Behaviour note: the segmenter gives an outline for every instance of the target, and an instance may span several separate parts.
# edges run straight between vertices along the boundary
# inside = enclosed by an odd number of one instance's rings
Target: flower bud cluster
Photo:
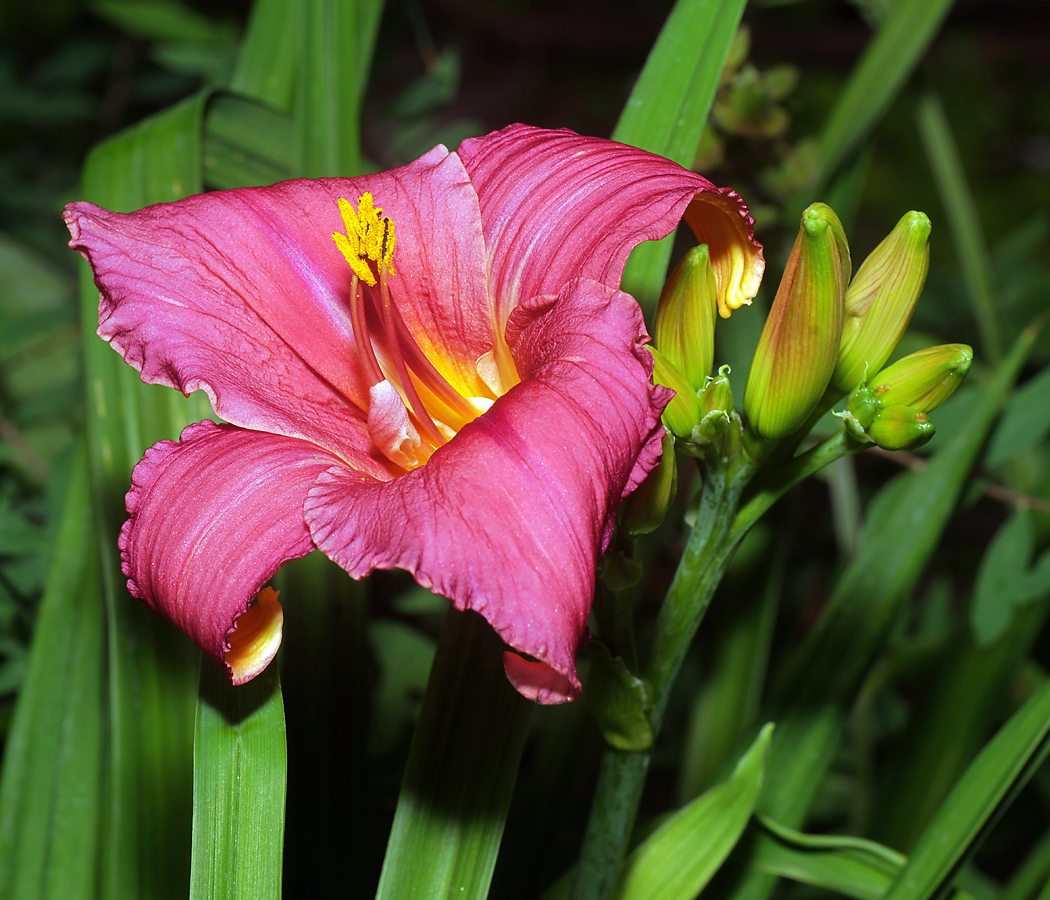
[[[839,414],[853,438],[888,449],[913,448],[930,439],[935,430],[927,415],[952,394],[970,368],[972,350],[960,344],[933,347],[884,367],[905,330],[925,282],[929,261],[930,220],[921,212],[909,211],[865,260],[853,278],[849,246],[840,220],[827,204],[814,203],[805,212],[755,353],[742,401],[747,432],[740,432],[726,366],[712,377],[715,312],[718,307],[717,286],[705,244],[690,250],[667,281],[660,301],[654,331],[654,380],[676,392],[662,419],[681,448],[698,455],[722,441],[735,418],[735,435],[763,456],[762,444],[787,438],[831,407],[837,398],[849,394],[847,409]]]
[[[935,429],[927,414],[945,402],[961,384],[972,363],[972,348],[962,344],[949,344],[928,348],[905,357],[879,372],[870,380],[856,385],[850,393],[846,409],[839,414],[853,438],[890,450],[913,449],[925,443],[933,436]]]

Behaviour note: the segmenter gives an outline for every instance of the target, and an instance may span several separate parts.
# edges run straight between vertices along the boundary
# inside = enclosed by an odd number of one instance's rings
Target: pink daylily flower
[[[267,583],[282,563],[319,548],[357,579],[378,568],[406,568],[421,585],[485,616],[511,649],[503,656],[508,677],[522,694],[544,704],[573,699],[580,691],[574,660],[586,633],[598,557],[609,542],[617,506],[658,462],[666,390],[653,386],[644,325],[636,302],[618,289],[625,260],[636,243],[668,235],[683,217],[709,248],[726,311],[750,301],[762,276],[762,256],[741,198],[664,159],[606,140],[516,125],[449,150],[439,146],[405,168],[358,178],[290,181],[269,187],[215,192],[120,215],[81,201],[66,208],[71,244],[90,262],[101,294],[98,332],[148,381],[188,392],[203,388],[226,424],[199,423],[149,449],[134,470],[120,546],[130,592],[180,627],[239,684],[262,671],[278,650],[283,613]]]

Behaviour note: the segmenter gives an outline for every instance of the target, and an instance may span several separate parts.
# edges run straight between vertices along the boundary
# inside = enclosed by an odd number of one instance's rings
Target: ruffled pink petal
[[[341,462],[340,458],[302,440],[205,422],[185,428],[178,443],[166,440],[153,446],[135,468],[126,502],[130,516],[119,538],[123,567],[130,592],[176,625],[225,668],[235,683],[249,679],[268,663],[279,643],[279,629],[248,667],[239,670],[228,657],[232,627],[283,562],[303,556],[314,548],[303,518],[302,502],[319,474]]]
[[[687,219],[702,243],[708,243],[720,291],[732,309],[748,302],[757,293],[764,265],[760,246],[753,238],[753,223],[740,196],[663,158],[629,146],[602,139],[582,136],[568,130],[549,131],[518,124],[480,138],[466,140],[458,150],[479,196],[490,263],[490,286],[503,317],[518,303],[538,294],[554,293],[574,277],[585,277],[618,287],[627,256],[637,243],[669,235],[689,208]]]
[[[367,191],[398,226],[392,289],[406,324],[421,340],[457,362],[474,387],[479,383],[475,360],[494,344],[494,321],[486,286],[484,249],[477,198],[459,159],[440,147],[403,169],[355,179],[298,180],[267,187],[204,194],[124,215],[86,203],[71,204],[64,214],[72,235],[71,245],[90,261],[101,293],[99,331],[144,378],[187,392],[204,387],[220,415],[234,424],[296,436],[349,455],[365,446],[363,421],[369,385],[357,360],[348,302],[352,272],[330,235],[343,229],[337,201],[342,196],[354,203]]]
[[[593,597],[596,561],[610,537],[616,507],[628,486],[659,458],[659,416],[664,400],[649,381],[650,363],[641,343],[646,337],[639,309],[629,296],[589,280],[571,284],[558,296],[518,310],[508,335],[522,381],[436,452],[426,465],[386,484],[334,467],[319,478],[305,502],[306,519],[317,546],[357,578],[377,568],[401,567],[413,573],[421,585],[485,616],[513,649],[532,658],[530,666],[510,658],[506,671],[522,693],[545,704],[573,699],[580,691],[574,660],[584,635]]]

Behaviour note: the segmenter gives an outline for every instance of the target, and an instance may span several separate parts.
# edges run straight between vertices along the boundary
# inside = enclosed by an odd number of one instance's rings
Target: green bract
[[[662,439],[662,455],[660,463],[649,474],[639,487],[626,499],[621,507],[620,518],[622,531],[629,536],[634,537],[653,532],[661,525],[677,492],[677,469],[674,446],[674,437],[669,433],[665,433]]]

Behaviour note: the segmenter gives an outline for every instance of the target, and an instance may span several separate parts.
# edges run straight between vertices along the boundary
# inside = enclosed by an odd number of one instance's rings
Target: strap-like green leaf
[[[194,780],[191,900],[276,900],[281,896],[286,770],[286,750],[283,701],[277,670],[274,666],[245,686],[231,687],[210,659],[202,661],[194,746]]]
[[[935,182],[947,215],[958,262],[980,332],[981,344],[979,348],[991,362],[997,363],[1002,353],[998,314],[992,288],[991,266],[977,210],[947,118],[938,99],[933,93],[927,92],[922,98],[916,110],[919,128]]]
[[[847,156],[863,142],[919,62],[954,0],[896,0],[890,7],[889,13],[852,73],[844,89],[840,93],[819,138],[819,181],[824,182]]]
[[[963,863],[973,855],[982,840],[1032,774],[1050,753],[1050,684],[1046,684],[1007,722],[974,760],[923,833],[904,867],[883,900],[923,900],[942,895]]]
[[[4,762],[0,784],[0,897],[4,900],[81,900],[95,897],[100,847],[99,832],[102,809],[102,767],[105,714],[102,691],[105,661],[104,612],[97,549],[90,538],[93,526],[86,453],[81,450],[74,464],[21,693],[4,750]]]
[[[744,8],[745,0],[678,0],[667,20],[630,95],[612,136],[616,140],[660,154],[688,167],[692,162],[718,86],[723,65]],[[673,237],[641,245],[631,254],[624,276],[624,289],[638,298],[645,308],[654,308],[666,275]]]
[[[304,177],[351,176],[360,171],[360,111],[383,0],[302,0],[301,7],[303,15],[301,61],[298,91],[295,108],[298,156],[297,174]]]
[[[232,91],[263,102],[279,110],[290,112],[295,92],[295,80],[300,47],[299,30],[302,23],[302,0],[255,0],[246,35],[242,41],[230,86]]]
[[[762,782],[773,725],[767,725],[762,730],[729,779],[705,793],[670,817],[632,853],[627,860],[614,896],[618,900],[692,900],[712,878],[736,844],[752,814]]]
[[[295,140],[292,117],[261,103],[228,93],[218,93],[208,105],[204,137],[204,178],[209,186],[221,189],[246,187],[273,183],[292,178],[295,161]]]
[[[759,822],[750,831],[746,854],[741,855],[741,862],[760,871],[833,891],[858,900],[879,900],[907,861],[901,854],[873,842],[850,837],[808,835],[787,828],[761,816]]]
[[[445,622],[416,730],[383,866],[377,899],[482,900],[487,896],[532,708],[510,685],[503,671],[501,639],[476,613],[450,609]]]
[[[151,443],[163,438],[174,438],[187,423],[205,417],[210,407],[200,394],[188,399],[167,388],[143,385],[134,370],[94,334],[98,294],[85,265],[82,286],[91,471],[99,504],[96,536],[101,545],[109,658],[106,691],[109,719],[108,789],[101,873],[101,893],[103,897],[146,898],[184,897],[189,873],[186,845],[172,840],[172,834],[190,834],[193,716],[198,655],[188,641],[128,596],[117,556],[117,534],[124,518],[123,501],[132,466]],[[83,196],[110,208],[127,211],[158,201],[172,200],[201,189],[201,121],[206,97],[201,95],[156,116],[94,148],[84,172]]]

